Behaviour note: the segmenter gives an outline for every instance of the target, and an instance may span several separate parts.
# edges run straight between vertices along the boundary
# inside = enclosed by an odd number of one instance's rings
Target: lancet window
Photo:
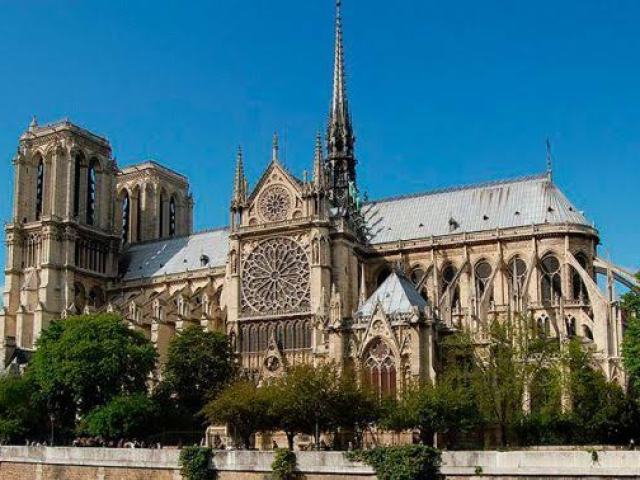
[[[86,217],[86,223],[89,225],[93,225],[95,221],[96,206],[97,200],[97,184],[96,161],[92,160],[88,170],[87,181]]]
[[[44,160],[40,157],[37,165],[36,192],[36,199],[35,212],[36,220],[40,220],[43,210],[44,188]]]
[[[368,348],[364,357],[364,379],[378,395],[380,397],[395,395],[396,387],[396,375],[397,369],[396,364],[396,360],[388,344],[381,339],[377,337]]]
[[[557,303],[562,294],[561,279],[561,266],[558,258],[553,255],[546,255],[541,262],[541,270],[542,275],[541,282],[541,291],[542,301],[545,303]]]

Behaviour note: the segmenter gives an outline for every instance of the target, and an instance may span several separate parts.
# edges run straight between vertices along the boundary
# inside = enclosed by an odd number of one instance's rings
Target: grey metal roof
[[[189,236],[172,238],[133,245],[123,252],[120,269],[125,281],[140,278],[179,273],[216,267],[225,265],[228,252],[228,228],[196,233]],[[208,263],[204,266],[201,258],[204,254],[208,259]]]
[[[364,303],[358,310],[356,316],[369,316],[373,314],[377,305],[379,304],[386,315],[407,314],[412,313],[415,307],[422,311],[427,306],[427,302],[416,290],[410,280],[394,271],[385,280],[369,298]]]
[[[377,244],[401,240],[407,240],[452,234],[540,224],[561,224],[565,223],[591,225],[546,175],[534,176],[436,191],[400,197],[395,197],[367,203],[363,209],[371,234],[371,243]]]

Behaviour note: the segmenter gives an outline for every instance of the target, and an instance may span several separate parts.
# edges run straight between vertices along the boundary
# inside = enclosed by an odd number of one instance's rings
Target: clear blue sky
[[[640,4],[637,0],[505,1],[345,0],[343,8],[349,95],[358,141],[359,185],[372,198],[540,172],[545,169],[545,136],[551,137],[555,158],[555,178],[571,200],[594,221],[613,260],[628,267],[640,267],[638,197],[640,181]],[[110,139],[120,167],[152,157],[189,176],[196,202],[195,225],[199,229],[227,224],[236,145],[243,144],[248,175],[254,182],[268,162],[272,131],[279,130],[286,163],[296,174],[311,166],[315,131],[325,125],[331,85],[334,4],[332,0],[158,1],[0,1],[0,159],[0,216],[9,218],[13,172],[10,163],[19,136],[35,113],[41,123],[65,117]]]

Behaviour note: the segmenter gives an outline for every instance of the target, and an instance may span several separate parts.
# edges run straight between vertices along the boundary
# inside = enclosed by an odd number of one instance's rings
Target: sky
[[[638,195],[640,180],[640,36],[637,32],[640,4],[637,0],[449,0],[343,0],[343,11],[348,94],[357,137],[358,187],[374,198],[544,172],[546,137],[552,142],[555,180],[572,202],[598,227],[602,238],[601,254],[630,269],[640,269]],[[35,114],[41,124],[66,117],[89,130],[108,137],[120,167],[152,158],[188,176],[195,201],[195,226],[197,230],[227,225],[236,146],[242,144],[249,181],[254,183],[269,162],[272,133],[278,130],[284,163],[296,174],[311,168],[315,133],[325,128],[332,82],[334,7],[333,0],[153,1],[124,0],[0,1],[0,217],[9,221],[13,173],[11,163],[20,135]],[[0,249],[0,267],[4,268],[4,244]]]

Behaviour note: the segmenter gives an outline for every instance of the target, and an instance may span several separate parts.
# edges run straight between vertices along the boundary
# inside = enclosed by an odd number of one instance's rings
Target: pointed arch
[[[36,169],[36,188],[35,211],[35,216],[36,220],[40,220],[43,212],[44,194],[45,184],[44,186],[45,172],[44,158],[39,154],[37,158]]]
[[[369,385],[377,394],[379,398],[389,396],[394,396],[396,391],[396,384],[397,370],[396,357],[391,346],[379,337],[375,337],[366,348],[362,357],[363,373],[363,381]]]

